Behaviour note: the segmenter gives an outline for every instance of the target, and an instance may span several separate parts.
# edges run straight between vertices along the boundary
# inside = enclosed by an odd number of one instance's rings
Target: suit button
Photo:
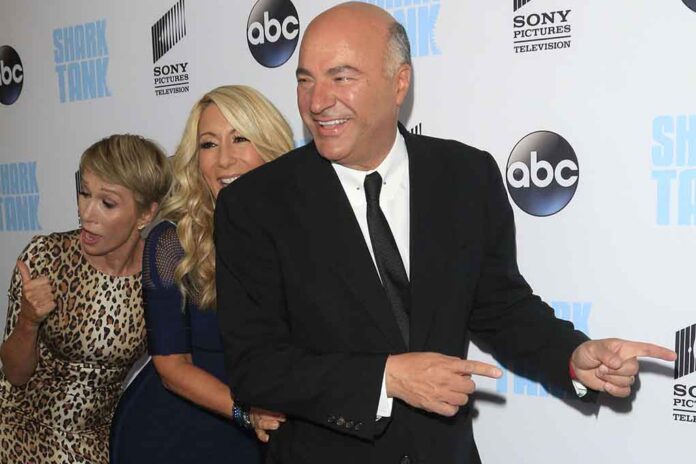
[[[339,417],[335,422],[337,426],[343,426],[345,422],[345,419],[343,417]]]
[[[360,430],[363,424],[362,422],[359,422],[355,424],[354,428],[356,431]]]
[[[352,421],[348,421],[345,423],[345,427],[348,429],[349,429],[353,428],[354,424],[354,422]]]
[[[400,461],[400,464],[412,464],[413,462],[409,456],[407,455],[403,455]]]
[[[328,423],[332,423],[336,422],[336,417],[332,415],[333,416],[329,416],[327,420]]]

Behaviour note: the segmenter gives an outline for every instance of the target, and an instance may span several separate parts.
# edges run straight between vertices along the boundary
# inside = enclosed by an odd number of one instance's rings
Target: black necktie
[[[377,266],[387,298],[394,314],[397,323],[407,347],[409,347],[410,284],[400,254],[388,223],[379,205],[379,197],[382,185],[382,179],[378,172],[374,172],[366,176],[364,183],[367,205],[367,223]]]

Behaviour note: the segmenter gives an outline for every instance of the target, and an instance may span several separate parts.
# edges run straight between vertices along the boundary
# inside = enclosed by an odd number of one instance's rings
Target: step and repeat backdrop
[[[696,0],[590,0],[372,0],[405,25],[411,41],[415,72],[412,93],[402,111],[402,121],[413,132],[459,140],[491,152],[498,162],[516,215],[520,267],[535,290],[551,304],[559,317],[569,319],[593,338],[616,336],[650,341],[677,348],[680,357],[675,364],[643,361],[636,395],[627,401],[602,400],[599,405],[586,406],[571,398],[559,398],[524,377],[524,365],[495,381],[480,378],[474,431],[485,463],[611,463],[691,462],[690,441],[696,430],[696,379],[693,347],[696,331],[696,62],[692,55],[696,37]],[[3,0],[0,13],[0,285],[7,286],[17,256],[33,235],[78,227],[74,175],[81,152],[93,142],[111,133],[135,132],[158,141],[170,154],[174,151],[190,107],[207,89],[230,83],[253,85],[269,97],[291,123],[297,145],[309,140],[296,109],[294,77],[299,41],[308,22],[335,0],[150,0],[45,2],[37,0]],[[491,361],[491,356],[474,346],[469,357]],[[0,329],[4,328],[6,303],[0,307]]]

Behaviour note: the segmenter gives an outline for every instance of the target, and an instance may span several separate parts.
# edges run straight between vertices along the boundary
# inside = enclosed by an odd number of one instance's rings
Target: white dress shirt
[[[409,247],[410,233],[410,208],[409,167],[407,150],[403,137],[397,130],[395,141],[390,151],[382,162],[375,170],[367,171],[362,171],[349,168],[336,163],[332,164],[349,201],[361,230],[376,269],[377,267],[369,233],[367,218],[367,204],[363,185],[366,175],[376,171],[382,176],[383,184],[380,194],[379,203],[393,235],[407,275],[410,279],[410,251]],[[385,375],[383,375],[380,397],[377,412],[377,418],[391,416],[393,398],[388,397],[386,393]]]

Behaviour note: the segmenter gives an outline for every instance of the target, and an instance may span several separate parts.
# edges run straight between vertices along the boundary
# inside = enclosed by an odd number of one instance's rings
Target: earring
[[[145,228],[146,225],[144,224],[140,224],[142,225],[137,226],[137,228],[140,232],[141,231]]]

